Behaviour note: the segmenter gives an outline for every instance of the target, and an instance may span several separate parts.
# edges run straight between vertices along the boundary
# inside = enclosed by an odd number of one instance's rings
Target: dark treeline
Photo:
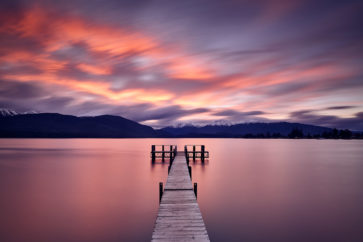
[[[271,132],[256,134],[248,134],[240,135],[237,137],[242,138],[294,138],[315,139],[321,139],[319,138],[328,139],[363,139],[363,132],[353,132],[347,129],[341,130],[336,129],[332,129],[331,133],[326,131],[320,134],[316,134],[312,135],[309,133],[305,133],[301,130],[303,129],[295,128],[291,130],[291,132],[286,136],[287,135],[282,135],[279,133],[269,133]]]

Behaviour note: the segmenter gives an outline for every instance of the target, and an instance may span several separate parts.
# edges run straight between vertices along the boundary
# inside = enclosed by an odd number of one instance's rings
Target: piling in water
[[[152,145],[152,162],[155,162],[156,157],[155,152],[155,145]]]
[[[162,160],[164,163],[165,158],[164,145],[162,145]]]
[[[195,161],[196,157],[196,148],[194,144],[193,146],[193,161]]]
[[[203,145],[201,145],[201,159],[202,163],[204,163],[205,157],[205,152],[204,154],[205,150],[205,146]]]
[[[194,183],[194,192],[196,199],[197,197],[197,183]]]
[[[159,201],[160,203],[162,198],[163,192],[163,182],[160,182],[159,185]]]

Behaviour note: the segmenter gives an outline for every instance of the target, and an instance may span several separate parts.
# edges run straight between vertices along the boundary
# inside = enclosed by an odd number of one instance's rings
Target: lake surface
[[[204,164],[191,162],[193,181],[198,183],[198,201],[211,241],[363,241],[363,144],[362,140],[270,140],[248,139],[0,139],[0,241],[150,241],[158,209],[158,182],[166,182],[168,162],[152,164],[150,160],[150,144],[176,144],[181,151],[185,144],[204,144],[212,157]]]

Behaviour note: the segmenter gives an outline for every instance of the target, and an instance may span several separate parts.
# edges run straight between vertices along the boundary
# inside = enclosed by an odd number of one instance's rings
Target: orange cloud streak
[[[107,66],[102,67],[90,65],[88,64],[82,63],[77,65],[77,67],[81,70],[88,73],[96,75],[106,75],[111,74],[111,72],[108,68]]]
[[[19,34],[24,37],[31,37],[36,39],[40,39],[45,46],[46,53],[38,54],[29,53],[22,51],[16,51],[8,54],[0,58],[0,61],[10,63],[22,62],[30,64],[42,70],[43,74],[36,77],[32,77],[33,80],[62,84],[67,83],[68,88],[74,88],[79,87],[92,93],[102,94],[111,99],[117,99],[124,95],[107,89],[109,85],[92,82],[87,84],[83,81],[74,80],[70,79],[61,81],[62,77],[49,76],[50,74],[61,70],[68,62],[54,60],[49,57],[50,53],[74,43],[85,42],[92,51],[97,52],[107,53],[107,55],[116,56],[132,52],[139,52],[144,56],[151,60],[151,65],[162,65],[165,73],[170,78],[195,79],[207,79],[212,77],[212,75],[203,63],[195,58],[190,57],[186,57],[180,48],[162,46],[151,37],[141,33],[133,32],[114,27],[101,25],[90,22],[86,22],[82,19],[76,17],[52,15],[51,11],[48,11],[42,8],[35,7],[25,12],[24,16],[7,28],[6,31]],[[88,73],[98,75],[110,75],[110,70],[107,65],[102,65],[97,66],[89,63],[80,63],[76,66],[81,70]],[[164,94],[158,95],[154,95],[150,98],[150,92],[132,91],[135,97],[139,94],[138,100],[165,100],[173,95],[163,90]],[[28,78],[20,75],[14,74],[10,76],[15,80],[23,80]],[[124,91],[124,93],[130,93],[130,91]]]

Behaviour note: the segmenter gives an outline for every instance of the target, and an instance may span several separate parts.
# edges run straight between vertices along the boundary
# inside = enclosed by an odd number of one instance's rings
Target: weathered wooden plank
[[[184,152],[178,152],[172,164],[160,205],[152,237],[152,241],[209,241],[208,234],[193,190],[193,186],[191,181],[187,164],[184,156]]]
[[[152,241],[210,241],[208,237],[208,235],[197,236],[193,235],[181,235],[183,236],[177,235],[163,235],[159,236],[154,236],[152,239]]]
[[[201,233],[196,233],[192,231],[191,232],[183,231],[172,231],[170,232],[158,233],[154,233],[153,236],[153,238],[158,237],[168,238],[169,237],[171,239],[175,239],[176,237],[180,237],[182,238],[187,236],[190,237],[200,237],[204,238],[208,237],[208,235],[206,231]]]

